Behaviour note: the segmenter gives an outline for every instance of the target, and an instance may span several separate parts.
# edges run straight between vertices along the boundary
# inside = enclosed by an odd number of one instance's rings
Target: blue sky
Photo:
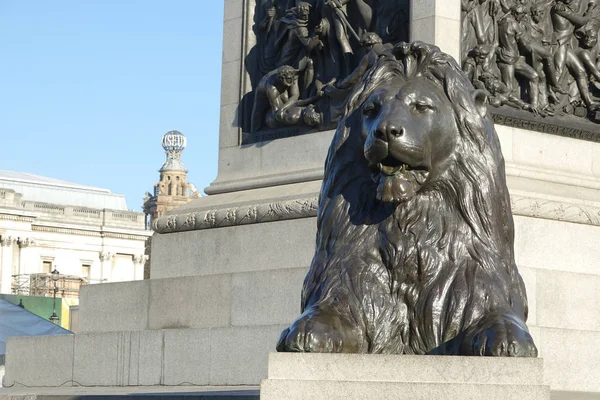
[[[170,130],[179,130],[187,136],[189,146],[183,153],[183,161],[188,171],[189,181],[203,189],[216,177],[217,167],[223,13],[223,1],[193,0],[0,0],[0,169],[27,172],[109,189],[113,192],[125,195],[129,209],[140,211],[145,191],[152,191],[165,156],[160,143],[163,134]]]

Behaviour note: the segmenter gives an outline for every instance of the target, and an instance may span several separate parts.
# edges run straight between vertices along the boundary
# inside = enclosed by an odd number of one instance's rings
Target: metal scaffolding
[[[34,274],[21,274],[12,276],[12,294],[16,294],[32,296],[52,297],[54,292],[54,283],[51,273],[38,273]],[[74,275],[60,275],[57,284],[58,289],[57,293],[57,297],[66,298],[78,298],[80,287],[89,283],[87,279]]]

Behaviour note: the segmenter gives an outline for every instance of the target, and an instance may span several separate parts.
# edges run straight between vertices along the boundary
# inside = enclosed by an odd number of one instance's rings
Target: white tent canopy
[[[0,298],[0,360],[4,359],[4,355],[6,351],[6,342],[8,337],[19,336],[35,336],[65,334],[71,334],[71,332],[21,307]]]

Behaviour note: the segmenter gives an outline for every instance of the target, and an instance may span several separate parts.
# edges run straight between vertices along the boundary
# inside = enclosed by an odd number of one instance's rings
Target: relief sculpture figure
[[[516,92],[516,79],[518,75],[529,83],[529,97],[532,108],[537,109],[539,103],[538,99],[539,87],[538,89],[539,76],[535,70],[528,64],[520,54],[519,47],[523,47],[523,40],[525,32],[525,27],[523,23],[526,15],[525,7],[519,5],[514,7],[508,15],[500,21],[498,28],[499,36],[499,47],[497,52],[498,60],[498,66],[501,72],[502,80],[510,92]]]
[[[530,11],[530,17],[525,24],[525,36],[521,42],[522,52],[528,65],[531,65],[539,77],[538,86],[538,107],[542,115],[551,115],[553,111],[548,101],[548,97],[552,96],[554,103],[558,103],[555,93],[565,94],[566,93],[560,86],[554,60],[554,54],[552,25],[548,16],[547,4],[542,3],[532,4]]]
[[[581,63],[585,68],[588,74],[596,83],[600,83],[600,72],[597,64],[599,55],[598,46],[598,32],[600,28],[600,20],[595,19],[590,21],[582,28],[574,33],[579,42],[579,48],[575,49],[575,54]]]
[[[300,2],[298,6],[294,7],[289,11],[289,15],[281,20],[281,24],[284,29],[275,43],[275,48],[282,48],[276,66],[289,65],[304,72],[302,82],[302,90],[306,91],[309,86],[313,83],[314,73],[314,63],[311,57],[313,51],[322,49],[323,45],[318,36],[318,29],[312,36],[308,28],[311,5],[306,2]]]
[[[291,326],[283,331],[277,345],[278,351],[408,354],[450,354],[537,357],[537,350],[526,325],[528,309],[524,284],[515,264],[513,244],[514,229],[499,142],[486,107],[487,95],[485,90],[475,89],[454,59],[434,46],[415,41],[411,44],[401,43],[382,53],[353,87],[329,150],[319,202],[315,256],[303,285],[300,316]]]
[[[288,125],[295,125],[302,121],[309,126],[317,126],[321,121],[321,116],[310,103],[318,98],[319,96],[305,100],[299,100],[300,92],[298,81],[298,75],[300,71],[288,65],[284,65],[264,76],[259,83],[254,100],[252,115],[252,131],[259,130],[263,125],[273,128]]]

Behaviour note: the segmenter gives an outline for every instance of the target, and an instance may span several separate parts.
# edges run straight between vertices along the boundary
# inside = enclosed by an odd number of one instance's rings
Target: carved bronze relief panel
[[[600,142],[600,102],[600,76],[598,50],[598,32],[600,28],[600,11],[595,0],[462,0],[462,40],[461,45],[462,67],[476,88],[486,91],[491,105],[498,108],[492,110],[497,123]]]
[[[409,0],[256,0],[252,30],[256,38],[256,44],[245,58],[245,66],[250,78],[252,90],[242,99],[241,122],[244,134],[243,143],[248,143],[333,128],[340,117],[344,103],[353,85],[371,65],[384,50],[401,41],[409,41]]]
[[[338,121],[351,88],[380,55],[397,43],[409,40],[409,0],[257,0],[253,12],[252,33],[257,41],[244,60],[252,89],[242,100],[240,113],[244,144],[333,128]],[[600,69],[598,43],[598,32],[600,28],[600,9],[595,0],[461,0],[462,21],[461,64],[474,86],[487,92],[491,110],[496,123],[600,142]]]

